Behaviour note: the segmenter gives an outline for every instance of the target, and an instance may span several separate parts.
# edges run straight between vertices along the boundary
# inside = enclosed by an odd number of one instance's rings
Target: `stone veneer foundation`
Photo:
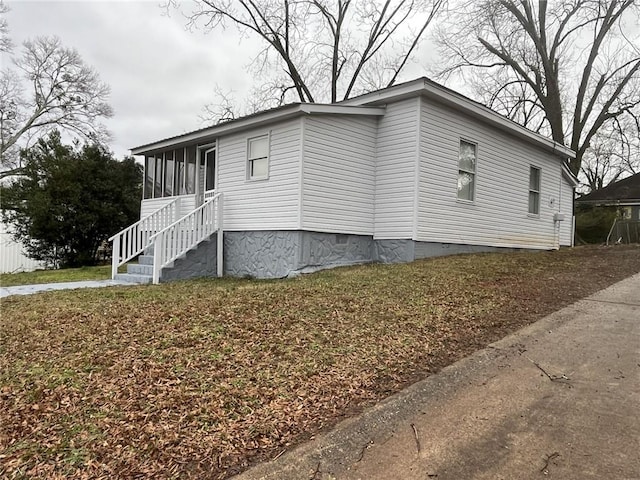
[[[406,239],[388,240],[374,240],[372,236],[327,233],[304,231],[249,231],[237,232],[229,231],[224,233],[224,276],[264,278],[280,278],[332,267],[372,262],[391,263],[402,263],[421,258],[454,254],[506,250],[498,247],[421,242]],[[203,242],[195,249],[175,261],[173,266],[162,269],[161,282],[216,275],[216,255],[217,239],[214,234],[209,240]]]

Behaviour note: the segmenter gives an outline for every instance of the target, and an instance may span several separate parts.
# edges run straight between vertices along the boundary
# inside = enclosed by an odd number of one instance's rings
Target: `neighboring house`
[[[621,218],[631,220],[640,221],[640,172],[610,184],[603,188],[582,196],[576,199],[576,204],[585,205],[618,207]]]
[[[12,273],[30,271],[41,269],[45,267],[44,263],[28,258],[23,252],[23,245],[14,241],[9,231],[9,227],[0,221],[0,273]]]
[[[640,243],[640,172],[631,176],[610,184],[603,188],[582,196],[576,199],[576,206],[611,207],[616,207],[618,217],[614,221],[609,231],[607,242],[624,243]]]
[[[426,78],[422,78],[334,104],[292,104],[131,149],[133,154],[145,156],[145,186],[141,212],[142,221],[114,238],[114,268],[147,249],[138,266],[131,267],[132,279],[143,281],[153,271],[155,281],[223,273],[234,276],[280,277],[327,266],[364,262],[407,262],[418,258],[456,253],[507,249],[554,249],[573,243],[573,194],[577,181],[565,164],[576,155],[569,148],[530,131],[483,106]],[[222,252],[216,240],[224,227]]]

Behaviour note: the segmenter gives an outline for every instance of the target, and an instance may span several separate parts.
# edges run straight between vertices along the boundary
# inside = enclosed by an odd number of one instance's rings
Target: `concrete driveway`
[[[569,306],[416,384],[355,418],[343,422],[330,432],[272,461],[258,466],[237,477],[242,480],[257,479],[425,479],[448,480],[475,479],[640,479],[640,274]],[[563,295],[559,284],[558,295]]]
[[[51,283],[43,284],[23,285],[7,287],[0,287],[0,298],[16,295],[28,295],[42,292],[73,289],[90,288],[98,288],[112,286],[130,286],[137,285],[134,283],[116,280],[106,279],[104,280],[94,280],[70,282]]]

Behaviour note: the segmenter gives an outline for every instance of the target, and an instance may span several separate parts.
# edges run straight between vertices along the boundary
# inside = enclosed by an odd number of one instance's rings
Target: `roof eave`
[[[404,83],[385,88],[384,89],[371,92],[338,102],[338,105],[359,106],[370,104],[381,104],[385,103],[389,100],[396,100],[413,97],[423,91],[427,80],[424,76],[420,78]]]
[[[576,157],[576,153],[568,147],[534,132],[495,112],[487,107],[468,98],[454,91],[430,81],[423,77],[416,80],[348,100],[340,103],[347,105],[383,104],[391,100],[395,101],[417,95],[421,95],[441,102],[489,123],[501,130],[506,131],[514,135],[549,151],[562,159],[572,159]]]
[[[228,134],[245,128],[249,128],[258,124],[266,124],[292,117],[300,113],[299,105],[292,105],[292,108],[287,108],[257,116],[244,119],[240,119],[216,125],[203,129],[169,138],[132,148],[131,155],[139,155],[153,152],[175,146],[184,145],[208,139],[212,139],[223,134]]]
[[[547,150],[554,155],[564,160],[569,159],[573,159],[577,156],[574,151],[564,145],[534,132],[499,114],[484,106],[475,103],[456,93],[439,89],[431,84],[426,84],[424,91],[425,96],[433,98],[467,113],[488,123],[501,130],[512,134],[520,138],[543,148]]]
[[[320,104],[306,103],[304,104],[300,104],[301,111],[308,114],[332,114],[355,115],[380,116],[384,115],[386,112],[386,107],[356,106],[329,104]]]
[[[589,204],[599,206],[633,206],[640,205],[640,199],[628,199],[620,200],[612,199],[590,200],[583,200],[578,198],[575,203]]]
[[[565,163],[563,163],[562,166],[562,174],[566,180],[568,180],[572,185],[575,188],[580,184],[579,180],[575,174],[570,170],[569,166]]]
[[[352,106],[320,104],[295,104],[290,107],[271,112],[267,112],[246,118],[228,122],[192,132],[132,148],[131,155],[140,155],[159,151],[171,147],[177,147],[205,140],[212,140],[222,135],[227,135],[251,128],[267,125],[305,114],[311,115],[316,114],[340,114],[376,116],[384,115],[385,107]]]

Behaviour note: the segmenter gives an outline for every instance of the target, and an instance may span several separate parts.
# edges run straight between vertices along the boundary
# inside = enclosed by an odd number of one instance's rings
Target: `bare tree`
[[[0,75],[0,165],[3,169],[0,178],[20,173],[17,150],[28,146],[32,138],[43,135],[53,129],[60,129],[88,139],[103,139],[109,134],[99,120],[112,115],[112,109],[106,102],[109,92],[108,86],[100,81],[98,74],[90,67],[86,65],[76,50],[63,47],[59,39],[55,37],[40,37],[24,42],[21,54],[13,59],[14,68],[5,68]]]
[[[617,118],[607,124],[597,132],[592,139],[591,146],[586,152],[582,162],[581,172],[589,191],[597,190],[628,175],[640,172],[640,122],[637,116],[629,115],[622,118]]]
[[[482,99],[511,118],[537,130],[549,133],[555,141],[568,144],[578,155],[571,163],[571,168],[576,175],[580,170],[583,158],[595,136],[614,120],[625,117],[640,104],[640,53],[637,32],[634,37],[626,31],[629,23],[637,22],[639,7],[635,0],[558,0],[553,2],[522,0],[484,0],[462,2],[451,12],[448,23],[442,26],[438,34],[438,41],[448,62],[439,74],[445,78],[459,73],[465,81],[476,83],[476,91],[482,93]]]
[[[447,0],[197,0],[195,9],[186,13],[189,25],[209,30],[234,27],[244,36],[259,39],[265,47],[251,65],[261,85],[252,93],[262,108],[277,106],[291,101],[308,102],[335,102],[378,88],[393,85],[416,51],[427,29]],[[175,0],[169,0],[169,4],[179,8],[183,6]]]
[[[200,116],[201,120],[206,123],[213,121],[218,124],[236,119],[239,115],[237,110],[238,104],[232,91],[223,91],[219,85],[214,85],[214,95],[217,100],[203,107],[203,112]]]
[[[0,0],[0,53],[5,52],[11,52],[13,45],[9,35],[8,23],[5,16],[9,10],[8,6],[5,4],[3,0]]]

